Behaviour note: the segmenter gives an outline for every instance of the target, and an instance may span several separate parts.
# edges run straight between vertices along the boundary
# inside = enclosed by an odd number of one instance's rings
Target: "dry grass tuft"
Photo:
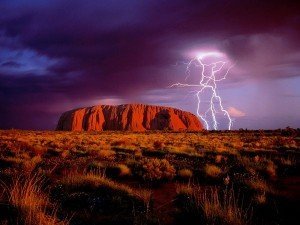
[[[245,184],[251,189],[259,193],[273,193],[273,191],[272,189],[265,180],[257,178],[251,178],[253,179],[249,179],[245,181]]]
[[[16,220],[16,224],[33,225],[65,225],[69,223],[67,221],[58,219],[56,213],[59,208],[55,205],[51,204],[46,194],[42,191],[43,180],[41,177],[35,176],[24,178],[19,177],[14,179],[12,184],[9,186],[3,185],[5,190],[4,194],[9,205],[16,209],[17,218],[13,218]]]
[[[237,225],[241,225],[250,224],[252,213],[250,207],[244,208],[242,200],[239,195],[236,195],[233,189],[225,189],[223,192],[216,188],[203,189],[198,186],[183,185],[179,185],[177,188],[177,194],[185,195],[189,198],[186,198],[189,210],[194,213],[197,212],[205,222],[205,224],[212,225],[218,224]]]
[[[237,200],[233,189],[224,191],[224,197],[219,196],[217,188],[209,191],[205,191],[201,196],[200,194],[200,199],[204,215],[208,221],[209,221],[213,224],[217,221],[225,221],[225,224],[237,225],[248,224],[248,218],[247,211],[244,211]]]
[[[63,178],[60,182],[62,185],[70,189],[86,190],[86,189],[95,191],[102,187],[102,188],[106,188],[117,193],[119,193],[133,198],[142,201],[146,205],[150,204],[151,196],[151,192],[147,190],[143,189],[135,189],[123,184],[118,183],[107,178],[106,178],[104,173],[100,174],[92,173],[83,174],[75,173],[70,173],[70,174],[64,177]]]

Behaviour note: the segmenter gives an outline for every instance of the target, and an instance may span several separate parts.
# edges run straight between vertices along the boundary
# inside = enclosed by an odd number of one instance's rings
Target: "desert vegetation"
[[[12,130],[0,131],[0,224],[62,224],[78,225],[89,224],[177,224],[230,225],[250,225],[297,224],[297,209],[300,197],[299,166],[300,131],[291,128],[268,131],[253,131],[241,130],[237,131],[167,132],[72,132],[28,131]]]

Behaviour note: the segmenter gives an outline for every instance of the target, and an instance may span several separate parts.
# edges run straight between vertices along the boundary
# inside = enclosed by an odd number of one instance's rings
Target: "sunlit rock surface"
[[[160,130],[168,130],[179,131],[183,130],[194,131],[198,131],[204,128],[196,116],[191,113],[177,109],[168,107],[148,105],[138,104],[126,104],[124,105],[119,105],[115,106],[109,105],[102,105],[90,107],[71,110],[62,114],[59,120],[56,130],[75,131],[101,131],[110,130],[133,131]]]

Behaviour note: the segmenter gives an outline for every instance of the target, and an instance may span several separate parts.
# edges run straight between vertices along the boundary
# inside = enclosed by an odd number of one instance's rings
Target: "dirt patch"
[[[170,224],[174,224],[174,214],[176,210],[174,203],[174,201],[176,197],[176,187],[175,183],[171,182],[173,183],[167,183],[163,184],[159,187],[152,190],[153,191],[154,209],[156,211],[161,224],[166,224],[166,225]]]

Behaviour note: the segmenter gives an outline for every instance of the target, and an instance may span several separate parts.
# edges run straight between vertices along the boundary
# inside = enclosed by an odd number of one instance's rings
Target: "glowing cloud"
[[[203,60],[204,58],[211,57],[224,57],[224,54],[220,52],[216,52],[212,51],[213,52],[202,52],[198,53],[196,58],[199,60]]]
[[[238,108],[233,107],[229,107],[227,111],[228,111],[229,115],[233,117],[242,117],[246,116],[246,113],[237,109]]]

